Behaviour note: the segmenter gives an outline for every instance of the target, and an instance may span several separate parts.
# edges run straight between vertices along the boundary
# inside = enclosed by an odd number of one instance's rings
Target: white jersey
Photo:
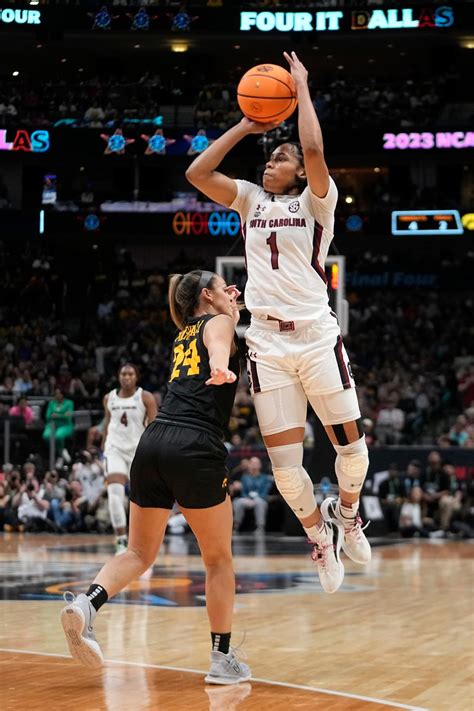
[[[328,301],[327,282],[324,267],[334,228],[334,214],[338,193],[334,181],[330,178],[329,190],[325,198],[317,198],[307,186],[300,195],[272,195],[257,185],[244,180],[236,180],[238,195],[230,207],[239,212],[242,223],[248,279],[245,291],[245,305],[254,317],[262,319],[272,316],[283,321],[324,320],[329,316],[331,311]]]
[[[108,394],[107,407],[110,417],[104,449],[105,451],[113,449],[128,453],[134,451],[145,428],[144,422],[146,417],[146,408],[143,401],[143,390],[140,386],[132,396],[127,398],[119,397],[117,390],[113,390]]]

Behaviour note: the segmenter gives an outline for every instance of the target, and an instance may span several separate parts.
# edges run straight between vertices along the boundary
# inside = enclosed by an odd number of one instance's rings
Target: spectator
[[[422,465],[420,460],[415,459],[410,461],[407,467],[405,478],[405,490],[410,492],[413,487],[421,487],[422,475]]]
[[[449,478],[449,493],[443,493],[439,500],[439,522],[442,530],[446,532],[450,530],[453,519],[461,510],[462,506],[462,493],[457,484],[455,473],[455,467],[451,464],[447,462],[443,464],[443,473],[446,478],[447,483]]]
[[[17,469],[12,469],[7,473],[3,488],[2,508],[3,528],[4,532],[11,532],[15,531],[22,532],[25,530],[25,525],[18,519],[18,508],[20,504],[22,492],[22,487],[20,473]]]
[[[34,483],[26,483],[21,488],[21,499],[18,511],[18,518],[26,526],[26,530],[41,531],[48,530],[47,519],[49,506],[49,502],[44,497],[44,491],[37,491],[35,487]]]
[[[451,478],[449,471],[443,470],[443,463],[440,454],[433,450],[428,456],[427,461],[427,466],[421,480],[421,484],[423,491],[423,498],[426,508],[426,515],[434,522],[440,522],[440,501],[443,497],[447,497],[446,509],[449,509],[449,498],[451,494],[452,485]],[[446,512],[442,519],[446,521],[447,516]]]
[[[70,461],[70,456],[65,447],[65,440],[73,435],[74,429],[73,416],[74,406],[73,402],[65,398],[63,391],[56,387],[54,397],[48,404],[46,415],[46,425],[44,429],[42,437],[45,442],[49,443],[51,436],[53,422],[55,427],[54,438],[55,436],[56,451],[62,451],[64,459]]]
[[[377,439],[375,433],[375,428],[373,420],[369,418],[365,418],[362,420],[362,424],[365,436],[366,443],[368,447],[372,447],[377,443]]]
[[[81,485],[82,493],[90,506],[94,507],[105,488],[105,481],[103,467],[98,457],[98,452],[94,449],[90,451],[85,450],[81,452],[76,462],[72,468],[72,475],[71,480],[77,480]]]
[[[396,395],[392,394],[386,404],[378,413],[375,431],[379,444],[399,444],[402,437],[402,432],[405,422],[405,416],[403,411],[397,407],[398,399]]]
[[[233,499],[234,519],[234,530],[238,531],[242,523],[246,509],[253,509],[255,517],[256,527],[256,533],[263,533],[265,529],[268,506],[267,498],[272,484],[272,479],[266,473],[262,473],[262,464],[260,458],[255,456],[250,458],[248,465],[248,473],[242,475],[241,482],[241,497]]]
[[[402,503],[400,511],[399,528],[401,536],[405,538],[418,537],[426,538],[429,537],[429,529],[425,527],[422,514],[422,506],[423,492],[420,486],[414,486],[410,492],[408,500]]]
[[[467,418],[463,415],[459,415],[450,430],[448,436],[451,445],[463,447],[470,438],[469,432],[467,428]]]
[[[26,396],[20,396],[17,400],[16,404],[10,408],[9,412],[9,416],[22,417],[25,423],[25,426],[30,426],[34,419],[34,413],[32,409],[28,404]]]
[[[470,363],[458,376],[458,392],[462,400],[461,404],[463,409],[467,409],[474,406],[474,363]]]
[[[388,478],[380,483],[378,493],[379,498],[389,533],[394,533],[398,532],[399,528],[400,508],[406,496],[406,491],[404,482],[399,472],[397,463],[390,463],[388,471]]]
[[[26,393],[32,389],[32,383],[31,376],[28,370],[24,370],[19,377],[15,380],[14,384],[13,389],[15,393],[19,393],[21,394]]]

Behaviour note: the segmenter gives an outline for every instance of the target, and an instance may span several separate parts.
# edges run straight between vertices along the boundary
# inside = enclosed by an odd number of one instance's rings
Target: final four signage
[[[240,13],[240,31],[248,31],[254,29],[263,32],[277,31],[284,32],[336,31],[348,28],[352,30],[390,30],[436,28],[446,28],[454,25],[454,9],[449,6],[438,6],[432,9],[398,8],[394,9],[356,10],[346,14],[342,11],[294,12],[244,11]],[[346,18],[350,19],[350,25],[347,25]]]
[[[37,25],[41,24],[41,10],[14,9],[9,7],[4,9],[0,8],[0,24],[12,24],[16,25],[21,24]]]

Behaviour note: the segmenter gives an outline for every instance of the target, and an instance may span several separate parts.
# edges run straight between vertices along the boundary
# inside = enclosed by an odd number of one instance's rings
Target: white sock
[[[340,497],[338,500],[338,506],[341,517],[348,520],[348,522],[353,522],[356,518],[359,507],[359,501],[354,503],[349,507],[342,505]]]
[[[322,517],[321,517],[320,521],[314,525],[307,528],[303,526],[305,532],[309,539],[313,542],[319,542],[325,537],[326,533],[326,528],[325,523]]]

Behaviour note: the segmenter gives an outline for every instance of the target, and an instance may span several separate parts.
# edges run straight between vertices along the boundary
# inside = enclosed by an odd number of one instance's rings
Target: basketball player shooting
[[[343,582],[344,567],[340,557],[341,547],[354,562],[364,564],[370,562],[371,552],[358,511],[360,494],[368,468],[368,454],[354,382],[337,319],[329,305],[324,264],[333,235],[337,188],[329,174],[324,155],[322,131],[309,92],[307,70],[295,53],[285,53],[297,96],[299,143],[285,143],[275,148],[264,168],[262,187],[247,181],[231,179],[216,169],[230,150],[249,134],[267,132],[280,123],[281,101],[272,108],[272,99],[277,93],[266,78],[259,78],[260,101],[258,122],[245,117],[196,158],[185,173],[189,181],[212,200],[238,211],[241,218],[247,265],[246,305],[252,316],[251,324],[246,333],[249,378],[260,429],[271,461],[276,484],[281,494],[300,521],[313,546],[312,557],[317,566],[322,589],[334,593]],[[335,470],[339,486],[339,499],[326,498],[319,509],[315,500],[313,483],[303,467],[303,442],[308,400],[321,421],[336,452]],[[248,109],[255,111],[255,100]],[[269,70],[265,65],[254,70]]]

